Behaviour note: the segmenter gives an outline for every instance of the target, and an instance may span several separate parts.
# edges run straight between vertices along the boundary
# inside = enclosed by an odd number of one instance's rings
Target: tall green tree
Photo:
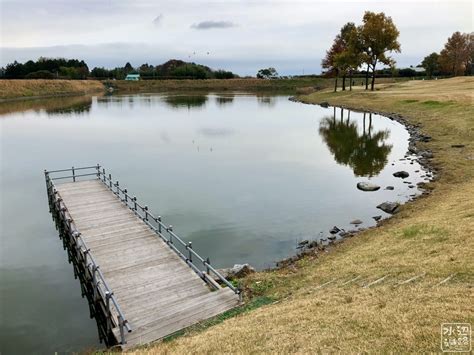
[[[362,64],[362,49],[360,40],[357,29],[354,23],[350,22],[342,27],[339,35],[341,42],[341,51],[335,55],[335,61],[341,72],[343,77],[342,90],[346,89],[345,81],[347,76],[349,76],[350,90],[352,90],[352,74]]]
[[[128,74],[132,72],[133,70],[134,72],[134,69],[130,63],[128,62],[127,62],[124,67],[123,69],[126,75],[127,74]]]
[[[435,52],[434,52],[424,58],[421,64],[424,69],[425,69],[427,76],[431,79],[434,73],[438,71],[439,69],[438,60],[439,62],[439,56],[440,55]]]
[[[364,59],[367,66],[367,70],[371,69],[372,73],[371,90],[374,91],[376,68],[377,64],[380,63],[392,66],[396,62],[387,54],[393,52],[401,52],[401,47],[399,41],[398,43],[399,32],[397,28],[390,17],[385,15],[383,12],[377,13],[366,11],[363,18],[363,24],[359,28],[361,44],[364,54]],[[368,70],[367,72],[367,78],[368,80]],[[367,88],[367,81],[366,82],[366,90]]]
[[[278,77],[278,73],[275,68],[271,67],[267,68],[261,69],[257,72],[257,78],[262,79],[275,79]]]

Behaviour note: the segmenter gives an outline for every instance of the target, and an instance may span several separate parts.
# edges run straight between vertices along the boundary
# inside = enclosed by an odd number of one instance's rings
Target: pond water
[[[98,338],[94,320],[89,319],[88,302],[80,297],[80,288],[60,242],[48,209],[43,170],[94,165],[98,162],[156,215],[162,215],[166,224],[172,224],[176,233],[193,243],[193,247],[217,267],[226,267],[246,261],[259,269],[273,266],[276,261],[294,254],[298,241],[325,238],[334,225],[347,230],[356,228],[349,222],[360,218],[363,227],[374,226],[373,216],[389,216],[375,207],[383,201],[405,201],[420,190],[409,188],[408,179],[413,185],[422,180],[423,169],[415,161],[405,160],[409,136],[403,125],[382,116],[290,102],[287,96],[258,96],[247,94],[160,95],[155,94],[47,100],[36,104],[24,103],[3,104],[0,108],[1,160],[1,191],[0,353],[71,351],[98,346]],[[356,188],[357,182],[367,180],[382,186],[378,192],[363,192]],[[391,175],[401,169],[411,173],[405,181]],[[395,190],[384,190],[390,184]]]

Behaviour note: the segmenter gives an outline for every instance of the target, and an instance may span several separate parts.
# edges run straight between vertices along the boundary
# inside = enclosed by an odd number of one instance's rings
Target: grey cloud
[[[215,29],[213,28],[219,29],[235,27],[238,26],[234,23],[229,21],[205,21],[197,23],[191,25],[191,29],[192,28],[200,30]]]
[[[153,25],[157,26],[161,25],[163,18],[163,14],[160,14],[152,21]]]

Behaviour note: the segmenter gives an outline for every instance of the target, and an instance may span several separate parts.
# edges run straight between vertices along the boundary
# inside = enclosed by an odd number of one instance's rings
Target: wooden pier
[[[93,167],[75,168],[45,172],[50,207],[69,253],[69,259],[74,262],[75,275],[80,278],[83,295],[88,295],[92,315],[98,319],[100,337],[109,345],[116,343],[125,349],[157,340],[203,320],[218,315],[240,304],[240,291],[211,266],[209,259],[204,259],[192,249],[192,244],[185,242],[173,232],[172,226],[165,226],[160,217],[156,217],[116,182],[98,165]]]

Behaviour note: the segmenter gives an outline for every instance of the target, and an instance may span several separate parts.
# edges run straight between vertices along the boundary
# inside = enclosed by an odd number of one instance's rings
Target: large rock
[[[429,159],[433,158],[433,153],[429,151],[424,151],[420,153],[420,156],[424,158]]]
[[[357,182],[357,187],[359,190],[366,191],[376,191],[380,189],[380,186],[373,184],[369,182],[359,182],[358,184]]]
[[[384,202],[376,207],[379,209],[380,209],[385,212],[391,214],[398,212],[399,203],[395,202]]]
[[[224,277],[229,279],[236,278],[240,278],[255,272],[255,269],[247,263],[243,264],[236,264],[231,268],[218,269],[218,270]]]
[[[329,103],[325,101],[324,101],[319,104],[319,105],[324,108],[328,108],[329,107]]]
[[[393,173],[394,178],[395,177],[398,177],[403,179],[408,177],[409,175],[409,173],[405,171],[400,171]]]

